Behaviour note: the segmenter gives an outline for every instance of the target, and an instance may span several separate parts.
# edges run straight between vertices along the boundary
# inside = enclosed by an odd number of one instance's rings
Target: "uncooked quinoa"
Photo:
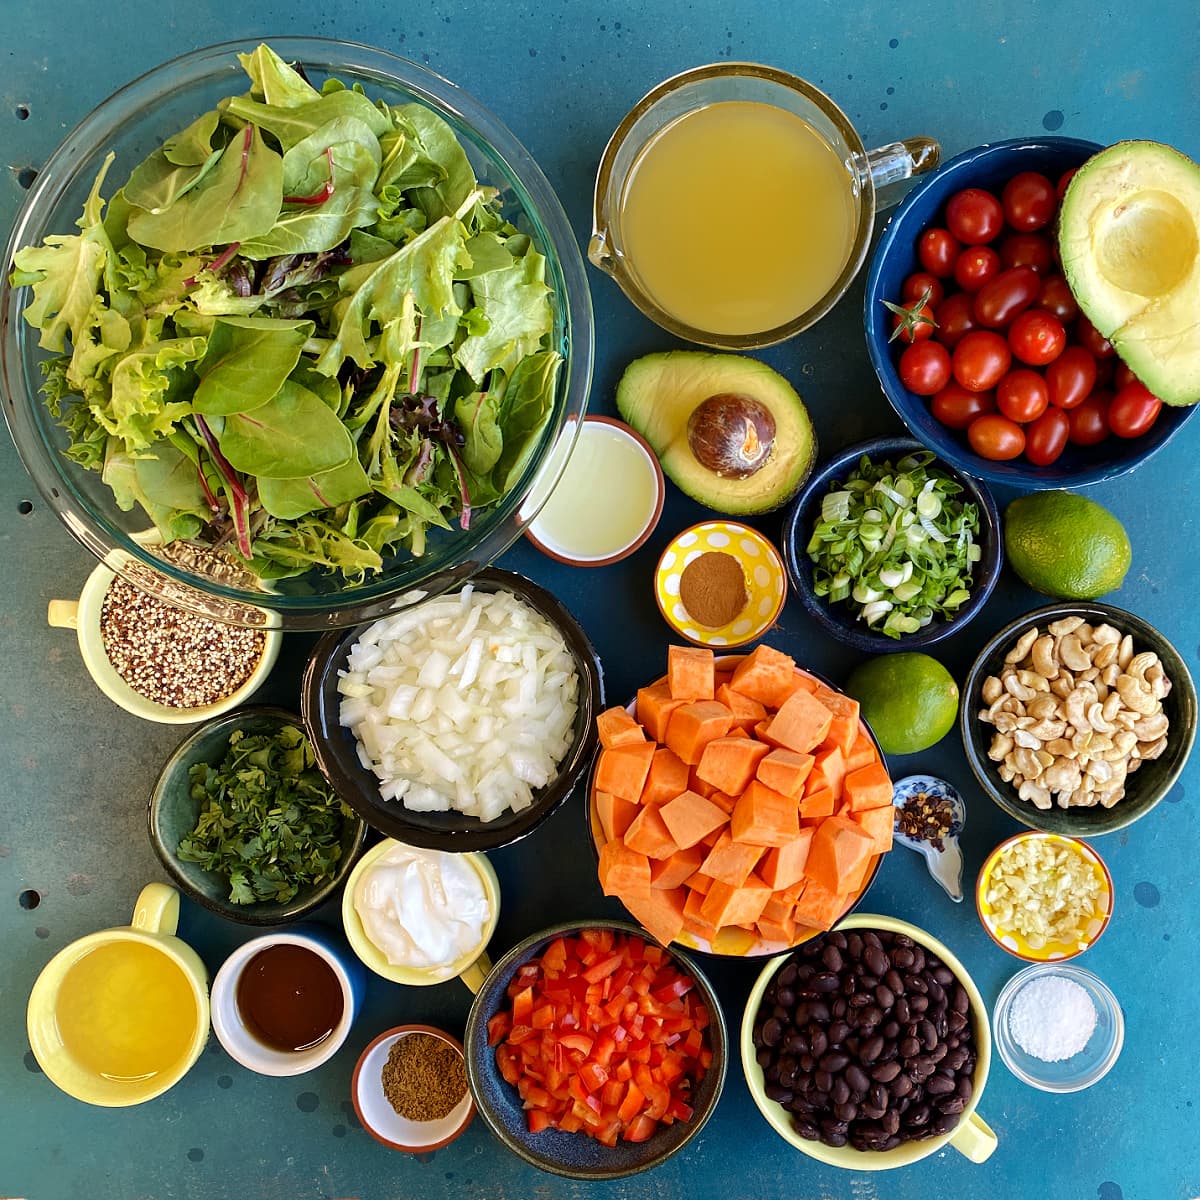
[[[117,673],[133,690],[154,703],[173,708],[194,708],[212,704],[232,694],[245,683],[260,661],[265,647],[262,631],[223,624],[164,603],[119,578],[108,587],[101,606],[100,629],[106,654]]]

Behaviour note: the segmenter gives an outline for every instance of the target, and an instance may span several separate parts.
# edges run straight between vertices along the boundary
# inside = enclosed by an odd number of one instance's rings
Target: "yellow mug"
[[[470,865],[479,875],[489,906],[489,916],[477,946],[451,963],[425,967],[394,965],[367,935],[355,907],[354,898],[358,883],[363,874],[385,854],[400,843],[393,839],[384,839],[362,855],[347,880],[342,899],[342,915],[344,931],[348,942],[365,965],[378,975],[393,982],[414,986],[434,985],[457,977],[475,994],[492,969],[486,949],[498,921],[500,902],[499,882],[491,863],[480,853],[455,853],[455,858]]]
[[[30,1046],[45,1075],[60,1089],[75,1098],[101,1107],[122,1107],[142,1103],[160,1095],[181,1079],[199,1058],[209,1035],[208,975],[196,951],[178,938],[179,892],[163,883],[150,883],[140,892],[130,925],[89,934],[65,947],[44,967],[32,989],[26,1014]]]

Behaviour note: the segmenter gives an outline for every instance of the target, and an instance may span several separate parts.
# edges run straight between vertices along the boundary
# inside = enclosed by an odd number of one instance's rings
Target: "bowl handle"
[[[961,1123],[949,1143],[973,1163],[982,1163],[989,1158],[997,1146],[998,1140],[995,1133],[977,1113],[971,1113],[968,1119]]]
[[[477,959],[468,966],[459,974],[459,978],[473,994],[478,994],[491,970],[492,965],[486,951],[482,951]]]
[[[78,629],[78,613],[79,605],[77,601],[67,600],[52,600],[48,602],[47,613],[47,622],[52,627],[74,629]]]
[[[139,894],[131,922],[132,928],[148,933],[174,935],[177,931],[180,908],[179,892],[164,883],[154,882],[145,886]]]
[[[871,177],[876,192],[890,184],[901,181],[930,170],[937,166],[941,155],[940,143],[931,138],[920,136],[889,144],[869,151],[865,157],[867,171]],[[880,201],[879,208],[889,207],[898,200],[898,196]]]

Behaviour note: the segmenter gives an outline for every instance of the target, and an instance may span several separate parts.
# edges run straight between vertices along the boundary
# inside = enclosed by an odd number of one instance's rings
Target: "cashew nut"
[[[1118,651],[1117,661],[1123,671],[1127,666],[1133,657],[1133,643],[1131,635],[1125,634],[1120,643]]]
[[[1165,735],[1169,724],[1166,714],[1160,711],[1143,717],[1133,725],[1132,731],[1139,741],[1152,742]]]
[[[1076,631],[1085,623],[1082,617],[1066,617],[1052,623],[1048,627],[1050,634],[1057,638],[1067,635]]]
[[[1148,746],[1144,746],[1139,743],[1140,755],[1140,759],[1144,761],[1159,758],[1166,748],[1167,738],[1164,736],[1156,740]]]
[[[1035,779],[1042,775],[1045,768],[1033,748],[1022,748],[1015,751],[1014,756],[1014,763],[1018,771],[1028,780]]]
[[[996,762],[1003,762],[1014,748],[1013,739],[1006,734],[998,732],[994,737],[988,751],[988,758]]]
[[[1015,672],[1003,678],[1003,686],[1010,695],[1022,701],[1032,700],[1037,694],[1034,689],[1023,684]]]
[[[1063,637],[1059,647],[1059,656],[1066,666],[1075,671],[1083,671],[1089,669],[1092,665],[1091,656],[1085,651],[1077,633]]]
[[[1112,734],[1117,727],[1105,719],[1103,712],[1103,705],[1098,701],[1087,708],[1086,715],[1087,720],[1093,729],[1106,734]]]
[[[993,704],[1004,695],[1003,685],[1000,683],[999,679],[993,676],[989,676],[985,681],[981,690],[981,697],[983,702],[989,706]]]
[[[1107,645],[1118,646],[1121,640],[1122,635],[1116,628],[1107,623],[1102,623],[1094,628],[1092,635],[1092,640],[1099,645],[1103,646]]]
[[[1038,784],[1028,780],[1021,784],[1018,793],[1020,799],[1033,802],[1037,808],[1044,810],[1052,807],[1049,789]]]
[[[1033,668],[1038,674],[1048,680],[1054,679],[1059,673],[1060,665],[1053,654],[1055,641],[1051,636],[1043,636],[1036,639],[1033,643],[1031,651],[1031,657]]]
[[[1147,716],[1159,709],[1158,701],[1151,692],[1149,686],[1139,678],[1126,673],[1119,677],[1116,682],[1116,689],[1126,707],[1143,716]]]
[[[1038,629],[1034,627],[1022,635],[1017,642],[1004,658],[1005,663],[1012,664],[1020,663],[1025,658],[1038,635]]]

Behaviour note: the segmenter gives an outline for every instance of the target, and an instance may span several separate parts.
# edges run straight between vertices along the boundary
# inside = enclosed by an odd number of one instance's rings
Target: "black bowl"
[[[806,550],[823,499],[834,480],[844,480],[865,453],[873,461],[894,460],[930,448],[908,437],[884,437],[857,444],[842,451],[810,478],[785,517],[782,540],[782,550],[789,579],[807,613],[829,635],[861,652],[875,654],[922,649],[939,642],[959,631],[981,611],[994,589],[1001,570],[1003,545],[999,510],[986,485],[939,457],[929,463],[962,486],[962,498],[975,503],[979,512],[978,540],[983,558],[974,566],[972,596],[949,621],[939,618],[914,633],[895,638],[870,630],[843,600],[833,603],[816,595],[813,585],[813,567]]]
[[[595,719],[605,704],[601,664],[585,633],[567,609],[547,591],[520,575],[496,568],[487,568],[468,581],[481,592],[512,591],[557,627],[573,657],[579,674],[579,690],[573,742],[554,779],[534,796],[533,804],[518,812],[509,811],[489,822],[457,812],[416,812],[381,797],[377,777],[360,763],[355,735],[340,724],[338,680],[351,646],[371,623],[325,634],[312,651],[302,681],[302,716],[321,768],[342,797],[369,825],[391,837],[413,846],[455,852],[491,850],[515,842],[534,830],[569,794],[592,756],[596,742]]]
[[[985,644],[972,666],[962,690],[959,723],[967,759],[981,787],[1002,810],[1026,826],[1036,830],[1087,839],[1123,829],[1149,812],[1168,792],[1186,764],[1196,733],[1197,695],[1183,658],[1157,629],[1130,612],[1098,602],[1073,602],[1047,606],[1026,614],[999,631]],[[1000,674],[1007,653],[1028,629],[1077,615],[1092,624],[1106,623],[1133,637],[1135,651],[1154,651],[1159,657],[1172,688],[1161,704],[1170,722],[1167,748],[1159,758],[1147,761],[1128,777],[1125,796],[1111,808],[1077,806],[1042,810],[1020,799],[1015,788],[1000,778],[997,764],[987,756],[996,729],[977,718],[983,707],[982,686],[988,676]]]
[[[627,922],[607,920],[583,920],[558,925],[534,934],[509,951],[494,966],[472,1003],[464,1036],[468,1084],[478,1112],[499,1140],[527,1163],[547,1172],[589,1181],[609,1180],[631,1175],[661,1164],[698,1134],[716,1107],[725,1079],[727,1059],[727,1034],[719,1001],[709,981],[686,956],[671,948],[667,952],[678,966],[694,979],[712,1018],[707,1030],[713,1061],[691,1099],[692,1119],[662,1126],[643,1143],[621,1141],[609,1148],[588,1135],[548,1129],[533,1135],[528,1130],[525,1111],[516,1089],[502,1078],[496,1064],[494,1049],[488,1045],[488,1021],[507,1004],[506,988],[520,966],[537,955],[556,937],[578,933],[585,929],[609,929],[650,940],[643,930]]]
[[[276,706],[245,707],[212,719],[192,731],[166,761],[146,808],[150,842],[175,886],[196,903],[227,919],[250,926],[274,926],[297,920],[320,906],[342,886],[360,855],[366,836],[366,825],[360,817],[344,819],[341,841],[341,856],[331,878],[303,888],[288,902],[263,901],[237,905],[229,899],[229,882],[224,878],[203,868],[200,864],[179,859],[175,853],[181,839],[193,831],[200,807],[191,797],[190,767],[201,762],[214,766],[222,761],[228,749],[230,735],[237,729],[249,734],[271,733],[286,725],[303,726],[300,717]]]

